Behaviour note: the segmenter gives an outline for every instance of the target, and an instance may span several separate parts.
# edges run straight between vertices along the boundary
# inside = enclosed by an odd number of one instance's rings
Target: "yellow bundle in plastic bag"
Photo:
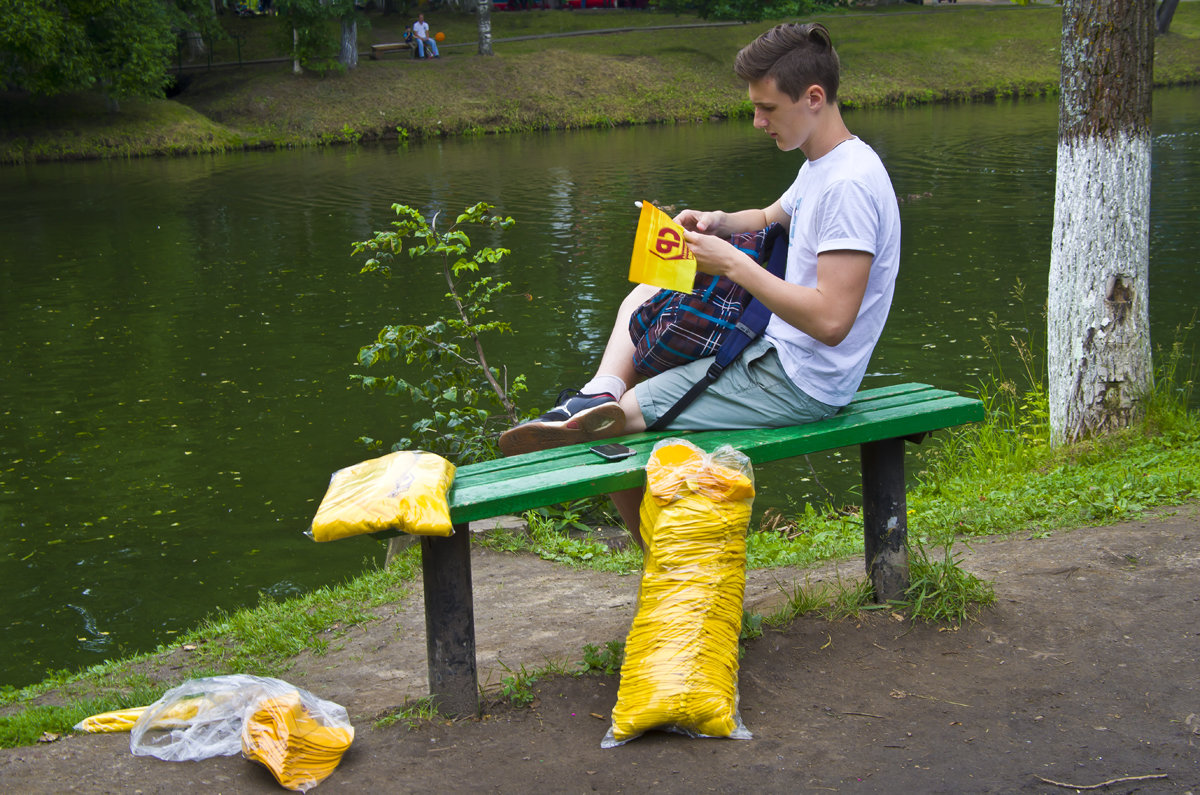
[[[418,535],[450,536],[452,532],[447,496],[455,475],[456,466],[436,454],[420,451],[402,451],[359,463],[335,472],[310,528],[311,535],[315,541],[331,541],[359,534],[396,530]]]
[[[331,774],[354,739],[354,731],[345,708],[278,679],[238,674],[192,679],[168,691],[152,705],[90,716],[74,727],[82,731],[131,731],[130,746],[133,755],[150,756],[167,761],[195,761],[239,753],[268,767],[281,785],[305,793]]]
[[[85,718],[74,726],[75,730],[91,733],[124,732],[131,731],[133,727],[149,707],[143,706],[102,713]],[[156,716],[153,728],[160,729],[177,728],[190,724],[202,710],[207,707],[207,702],[198,699],[188,702],[182,702]]]
[[[636,615],[627,638],[617,702],[603,747],[620,745],[651,729],[666,729],[699,736],[749,738],[737,712],[738,640],[741,626],[745,580],[745,539],[755,490],[747,457],[727,446],[709,455],[684,440],[665,440],[656,446],[647,465],[647,490],[641,506],[641,530],[645,559]]]
[[[269,769],[281,786],[291,790],[305,792],[318,784],[332,773],[353,741],[355,731],[349,726],[328,726],[317,720],[304,708],[299,693],[294,692],[259,702],[256,710],[245,719],[242,732],[242,753],[248,759],[259,762]]]

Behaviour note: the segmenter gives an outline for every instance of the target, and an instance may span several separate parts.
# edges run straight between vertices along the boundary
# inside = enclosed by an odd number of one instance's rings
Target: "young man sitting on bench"
[[[747,83],[756,127],[769,135],[781,151],[801,150],[806,159],[789,189],[769,207],[732,212],[684,210],[676,216],[701,272],[725,276],[745,288],[773,313],[764,333],[666,427],[682,430],[780,427],[822,420],[853,400],[889,312],[899,265],[900,226],[897,200],[885,167],[872,148],[849,132],[836,105],[840,66],[827,29],[818,23],[779,25],[740,50],[733,69]],[[628,330],[631,313],[657,289],[638,284],[623,301],[596,374],[580,390],[564,390],[555,409],[502,433],[498,444],[505,456],[643,431],[679,400],[707,371],[712,359],[700,359],[639,382],[633,363],[634,346]],[[731,234],[758,231],[774,221],[789,230],[785,278],[776,278],[728,240]],[[631,533],[638,538],[639,488],[610,495]]]

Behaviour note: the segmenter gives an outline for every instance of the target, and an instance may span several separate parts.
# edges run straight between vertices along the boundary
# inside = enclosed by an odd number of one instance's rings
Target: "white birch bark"
[[[1048,372],[1050,423],[1055,443],[1070,442],[1087,435],[1127,426],[1139,417],[1139,400],[1152,381],[1148,315],[1148,257],[1150,136],[1121,136],[1111,140],[1095,137],[1059,142],[1048,305]]]
[[[357,67],[358,63],[357,38],[357,22],[353,15],[353,7],[350,12],[351,16],[342,18],[339,61],[348,69],[353,69]]]
[[[1059,444],[1130,425],[1141,417],[1142,398],[1152,384],[1148,296],[1151,66],[1153,47],[1153,0],[1112,0],[1098,5],[1084,0],[1066,0],[1063,18],[1063,58],[1055,204],[1048,301],[1048,394],[1052,443]]]
[[[491,13],[492,8],[491,0],[479,0],[477,7],[478,19],[478,55],[493,56]]]

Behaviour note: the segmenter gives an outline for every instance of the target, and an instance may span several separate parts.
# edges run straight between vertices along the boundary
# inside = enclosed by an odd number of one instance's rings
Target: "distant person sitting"
[[[424,58],[428,55],[434,58],[440,58],[436,43],[433,38],[429,36],[429,25],[424,19],[423,14],[419,14],[417,22],[413,24],[412,30],[416,40],[418,51],[418,57]]]

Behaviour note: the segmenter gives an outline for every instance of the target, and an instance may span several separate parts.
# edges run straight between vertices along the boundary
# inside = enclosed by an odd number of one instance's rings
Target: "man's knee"
[[[636,284],[620,304],[616,322],[627,327],[630,319],[635,310],[657,293],[659,288],[650,285]]]
[[[646,424],[636,394],[636,386],[624,394],[619,402],[625,413],[626,419],[624,433],[637,433],[646,430]]]

